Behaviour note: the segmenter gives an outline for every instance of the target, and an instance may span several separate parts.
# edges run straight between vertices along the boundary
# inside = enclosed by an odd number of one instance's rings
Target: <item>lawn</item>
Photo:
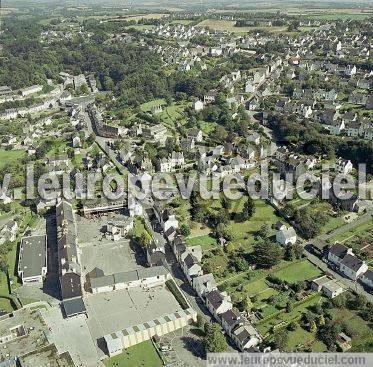
[[[299,262],[295,262],[288,267],[280,270],[274,273],[274,275],[282,280],[286,281],[290,283],[295,283],[299,281],[303,281],[321,275],[321,271],[316,268],[312,263],[307,260],[303,260]]]
[[[282,312],[277,315],[266,320],[260,321],[262,322],[257,323],[257,328],[262,335],[267,334],[272,328],[280,325],[285,326],[294,320],[299,319],[299,317],[313,306],[319,303],[323,299],[321,295],[315,293],[313,296],[306,300],[302,303],[294,307],[290,313]],[[274,312],[270,312],[271,315]],[[265,313],[263,316],[267,316]],[[273,305],[269,307],[274,307]]]
[[[278,221],[284,220],[276,215],[274,208],[262,200],[255,200],[255,207],[256,209],[254,214],[249,220],[242,222],[238,221],[231,221],[229,227],[234,235],[234,239],[232,243],[238,246],[242,246],[246,249],[250,249],[252,244],[254,243],[254,237],[256,233],[261,227],[265,223],[271,225]],[[232,212],[239,214],[242,210],[244,203],[246,199],[245,197],[233,204]],[[270,235],[275,233],[273,231]]]
[[[288,332],[288,341],[286,345],[286,351],[291,352],[296,351],[298,347],[302,347],[306,346],[311,348],[313,352],[322,352],[327,351],[327,346],[320,341],[315,341],[315,333],[312,333],[298,326],[296,330]]]
[[[155,100],[148,102],[145,103],[140,106],[141,110],[145,112],[151,112],[151,109],[155,106],[159,105],[164,106],[166,103],[164,99],[159,99]]]
[[[187,238],[186,241],[187,246],[194,246],[199,245],[201,246],[203,250],[208,250],[212,248],[216,247],[217,243],[215,238],[214,238],[209,235],[201,235],[203,236],[191,237]]]
[[[156,351],[151,341],[146,341],[129,348],[119,355],[115,356],[104,361],[106,367],[159,367],[163,366],[162,361]]]
[[[343,226],[345,223],[343,219],[343,217],[330,217],[329,221],[324,225],[321,231],[321,233],[328,233],[339,227]]]
[[[18,160],[24,156],[25,154],[25,152],[21,150],[6,150],[0,149],[0,168],[2,168],[7,164],[12,161]]]
[[[372,230],[373,225],[371,220],[361,224],[347,231],[338,234],[334,236],[333,236],[329,239],[330,243],[334,243],[335,241],[342,242],[346,241],[347,239],[351,239],[364,233],[371,230]]]

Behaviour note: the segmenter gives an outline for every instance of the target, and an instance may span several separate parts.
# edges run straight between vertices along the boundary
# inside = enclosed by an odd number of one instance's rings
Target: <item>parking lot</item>
[[[165,335],[160,338],[160,345],[163,345],[167,351],[162,351],[162,353],[167,362],[167,364],[176,367],[187,367],[192,366],[194,367],[205,366],[206,361],[203,359],[204,353],[201,336],[200,338],[189,325],[187,327]]]

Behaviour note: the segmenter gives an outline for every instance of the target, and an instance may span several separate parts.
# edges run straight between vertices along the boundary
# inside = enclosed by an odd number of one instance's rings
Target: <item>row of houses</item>
[[[262,340],[257,330],[249,323],[242,318],[239,312],[234,309],[229,295],[225,292],[219,292],[216,282],[212,274],[204,274],[200,262],[202,258],[202,251],[200,246],[187,247],[185,241],[181,236],[177,235],[172,241],[170,236],[168,238],[174,254],[184,273],[189,282],[200,298],[205,304],[208,309],[213,316],[220,324],[229,337],[233,340],[239,350],[244,351],[249,349],[259,344]]]

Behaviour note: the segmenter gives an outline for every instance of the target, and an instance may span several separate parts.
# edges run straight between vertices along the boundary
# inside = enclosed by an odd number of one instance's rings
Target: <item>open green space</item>
[[[303,281],[321,275],[321,271],[316,268],[312,263],[307,260],[302,260],[304,261],[296,262],[292,263],[291,266],[285,268],[278,271],[273,274],[280,279],[290,283],[294,283],[299,281]]]
[[[163,366],[162,360],[160,358],[151,341],[146,341],[141,343],[127,349],[119,355],[110,358],[104,361],[106,367],[159,367]]]
[[[373,225],[372,221],[368,219],[368,221],[358,225],[357,226],[346,231],[345,231],[333,236],[329,239],[330,243],[334,243],[336,241],[341,242],[348,239],[349,240],[356,236],[358,236],[368,231],[372,231]]]
[[[306,330],[299,326],[295,330],[288,333],[288,341],[286,345],[286,351],[291,352],[295,351],[299,348],[306,347],[304,346],[311,348],[313,352],[322,352],[327,351],[326,345],[320,341],[315,340],[316,336],[315,333],[310,332]]]
[[[18,160],[24,156],[25,154],[25,152],[21,150],[6,150],[0,149],[0,168],[4,167],[4,166],[10,162],[17,160]]]
[[[194,246],[199,245],[201,246],[203,250],[207,250],[216,247],[217,243],[215,238],[214,238],[209,235],[201,235],[203,236],[191,237],[187,238],[186,241],[187,246]]]
[[[330,309],[330,313],[334,319],[346,325],[351,334],[352,340],[352,351],[356,351],[373,352],[373,337],[372,326],[373,325],[369,324],[356,314],[356,312],[345,308],[341,309],[340,308]]]

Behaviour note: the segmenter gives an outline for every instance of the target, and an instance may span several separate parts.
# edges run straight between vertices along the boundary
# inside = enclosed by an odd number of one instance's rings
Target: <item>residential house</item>
[[[204,299],[206,294],[211,292],[215,290],[217,290],[217,285],[213,275],[211,274],[206,274],[193,278],[192,283],[194,289],[197,293],[200,298]]]
[[[185,275],[190,283],[192,283],[193,278],[196,277],[201,276],[203,273],[201,266],[198,261],[196,257],[189,253],[181,262],[181,266]]]
[[[262,339],[257,331],[253,326],[249,324],[245,324],[236,328],[233,332],[233,339],[238,347],[242,352],[256,346],[261,343]]]
[[[366,263],[355,256],[351,254],[346,254],[341,261],[340,266],[340,271],[346,276],[351,279],[355,281],[356,280],[364,273],[368,270],[368,267]]]
[[[343,158],[339,157],[335,164],[335,168],[336,172],[344,174],[349,174],[353,169],[353,165],[351,161]]]
[[[276,236],[276,241],[282,245],[285,246],[289,245],[293,245],[295,244],[297,240],[297,236],[295,231],[293,227],[287,227],[284,225],[277,231]]]
[[[373,270],[369,269],[364,273],[362,274],[360,279],[364,286],[366,286],[370,289],[373,289]]]
[[[219,290],[213,290],[205,295],[206,299],[206,306],[216,319],[219,320],[219,315],[233,308],[230,297],[224,292],[220,292]]]

